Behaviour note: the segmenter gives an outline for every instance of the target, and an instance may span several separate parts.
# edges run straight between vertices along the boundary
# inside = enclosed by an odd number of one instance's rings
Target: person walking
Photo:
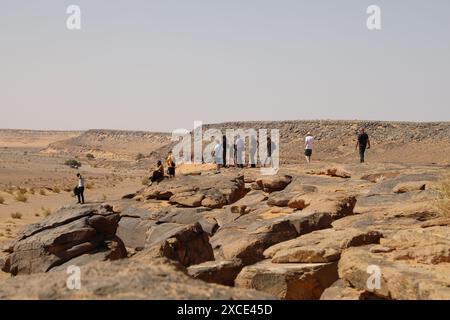
[[[304,154],[307,161],[309,163],[311,162],[311,158],[313,149],[313,143],[314,139],[310,132],[309,131],[306,135],[305,139]]]
[[[80,173],[77,173],[78,182],[77,189],[77,193],[76,193],[78,201],[77,203],[79,204],[83,204],[85,203],[84,194],[84,188],[85,190],[84,183],[84,178],[82,177]]]
[[[365,153],[366,149],[370,149],[371,146],[369,137],[367,133],[365,132],[365,128],[361,127],[363,128],[360,128],[360,132],[358,135],[356,143],[355,150],[359,149],[360,163],[364,163],[365,161]]]

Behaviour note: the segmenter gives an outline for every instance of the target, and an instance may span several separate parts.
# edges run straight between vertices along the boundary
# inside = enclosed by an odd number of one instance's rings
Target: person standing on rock
[[[77,203],[79,204],[83,204],[85,203],[84,196],[84,179],[81,175],[80,173],[77,173],[78,182],[77,189],[77,193],[76,193],[78,201]]]
[[[371,146],[369,137],[367,133],[365,132],[365,128],[361,127],[363,128],[360,128],[360,132],[358,135],[355,149],[357,150],[359,147],[360,163],[364,163],[365,161],[365,153],[366,149],[370,149]]]
[[[312,152],[313,146],[313,141],[314,139],[310,132],[308,132],[305,138],[305,149],[304,154],[307,161],[309,164],[311,161]]]

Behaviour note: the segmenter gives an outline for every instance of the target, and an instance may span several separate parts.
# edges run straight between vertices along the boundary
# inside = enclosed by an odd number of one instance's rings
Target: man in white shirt
[[[217,140],[215,145],[214,148],[213,154],[215,162],[217,165],[218,172],[223,164],[223,147],[219,140]]]
[[[77,192],[78,204],[83,204],[85,203],[84,198],[84,179],[79,172],[77,175],[78,181]]]
[[[236,167],[243,168],[243,158],[244,146],[244,142],[242,138],[238,135],[237,136],[236,141],[235,146],[236,144]]]
[[[305,138],[305,152],[304,150],[305,157],[308,163],[312,162],[311,161],[312,152],[313,146],[313,141],[314,139],[310,132],[308,132]]]

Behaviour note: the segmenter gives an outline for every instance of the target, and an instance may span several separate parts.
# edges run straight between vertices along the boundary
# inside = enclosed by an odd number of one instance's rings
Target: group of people
[[[371,147],[370,142],[369,135],[365,132],[365,128],[361,127],[360,130],[356,140],[356,144],[355,149],[358,150],[359,148],[360,163],[364,163],[365,161],[365,151]],[[308,132],[305,137],[304,154],[307,162],[310,163],[311,161],[313,147],[313,143],[314,139],[310,132]]]
[[[227,143],[227,138],[224,134],[221,141],[217,139],[212,155],[219,171],[221,167],[228,167],[231,161],[232,160],[237,168],[244,168],[244,158],[245,142],[238,134],[236,137],[234,143],[230,144]],[[250,161],[249,166],[255,169],[257,164],[256,155],[259,145],[259,143],[255,136],[250,136],[249,141],[249,151]],[[264,167],[272,164],[272,151],[276,149],[276,145],[272,141],[270,137],[267,137],[266,148],[267,153],[265,160],[260,164]],[[231,156],[230,157],[227,162],[227,156]],[[228,148],[230,152],[227,154]]]
[[[156,170],[154,170],[152,174],[149,178],[150,182],[151,186],[154,182],[158,183],[162,181],[165,177],[165,173],[164,166],[161,160],[158,160]],[[167,166],[167,174],[168,178],[174,178],[175,176],[175,170],[176,166],[174,158],[172,151],[169,151],[165,162]]]
[[[157,161],[156,169],[149,178],[151,186],[154,182],[159,183],[167,176],[169,179],[175,177],[175,170],[176,166],[174,157],[171,150],[169,151],[165,162],[167,169],[165,173],[163,162],[160,160]],[[225,134],[221,141],[217,140],[212,155],[219,171],[221,167],[227,166],[227,148],[231,147],[227,143]],[[240,168],[244,168],[244,154],[245,142],[238,134],[232,146],[232,151],[231,155],[236,167]],[[365,163],[365,153],[371,146],[369,137],[364,128],[360,128],[356,141],[355,149],[359,151],[360,163]],[[313,152],[313,148],[314,138],[310,131],[305,135],[304,154],[307,162],[310,163]],[[78,204],[85,204],[84,194],[85,184],[84,179],[79,172],[77,175],[78,181],[77,185],[74,190],[74,194],[77,196]],[[251,135],[249,143],[250,167],[256,168],[256,154],[259,144],[255,137]],[[271,165],[272,153],[276,146],[271,140],[271,138],[267,136],[267,155],[265,161],[263,161],[262,166]]]

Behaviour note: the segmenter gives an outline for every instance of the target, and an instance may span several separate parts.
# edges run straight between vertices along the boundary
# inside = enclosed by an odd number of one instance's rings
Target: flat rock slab
[[[342,253],[339,263],[339,272],[340,278],[344,279],[356,289],[370,292],[378,297],[386,299],[426,300],[431,299],[450,299],[450,277],[449,248],[448,241],[450,236],[449,227],[441,227],[419,228],[406,230],[391,239],[387,238],[381,245],[374,245],[349,248]],[[368,287],[367,284],[369,279],[368,268],[375,266],[380,271],[379,286]]]
[[[306,300],[319,299],[325,289],[331,285],[338,279],[337,266],[335,262],[329,263],[307,264],[275,264],[265,260],[253,265],[245,267],[241,271],[235,281],[235,286],[239,288],[254,289],[274,295],[282,299],[295,300]]]
[[[115,236],[120,217],[118,213],[115,213],[110,205],[86,205],[84,206],[76,206],[64,207],[59,210],[39,223],[30,226],[13,242],[8,250],[9,254],[3,264],[3,271],[8,272],[14,275],[41,272],[46,272],[79,256],[87,254],[94,254],[104,251],[103,258],[117,259],[127,257],[126,250],[122,241]],[[114,244],[110,243],[110,239]]]
[[[354,246],[359,246],[367,244],[378,243],[382,235],[378,232],[374,231],[367,231],[355,229],[346,229],[338,230],[331,228],[310,233],[288,241],[277,244],[267,249],[264,253],[266,258],[271,258],[272,263],[317,263],[330,262],[339,260],[342,250]]]
[[[202,280],[209,283],[215,283],[230,286],[234,286],[234,281],[240,271],[242,270],[243,266],[242,261],[238,260],[218,260],[212,261],[205,262],[201,264],[195,265],[190,266],[187,270],[189,275],[194,278]]]
[[[220,208],[224,206],[235,202],[244,197],[247,192],[245,188],[244,178],[242,175],[228,173],[224,175],[192,176],[181,176],[176,179],[169,179],[157,184],[146,188],[137,193],[135,199],[147,199],[167,200],[175,204],[185,207],[199,207]]]

